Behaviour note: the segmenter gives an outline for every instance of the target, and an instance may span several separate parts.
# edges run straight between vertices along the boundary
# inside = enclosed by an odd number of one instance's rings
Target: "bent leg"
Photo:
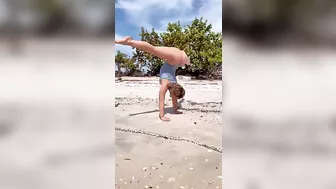
[[[180,63],[182,59],[182,51],[174,47],[162,47],[154,46],[154,48],[152,52],[148,52],[158,57],[167,61],[167,63],[171,64],[172,65],[176,65]]]
[[[128,45],[151,54],[155,56],[165,60],[170,64],[175,65],[181,62],[183,58],[183,52],[180,50],[174,47],[162,47],[154,46],[149,43],[144,41],[140,41],[134,40],[129,37],[126,37],[123,39],[115,42],[118,44]]]

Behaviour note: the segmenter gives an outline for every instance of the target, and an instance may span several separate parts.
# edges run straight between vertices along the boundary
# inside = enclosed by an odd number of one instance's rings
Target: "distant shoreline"
[[[154,81],[159,80],[159,77],[157,76],[119,76],[121,77],[115,76],[115,81],[147,81]],[[221,81],[223,80],[219,79],[212,79],[214,80],[207,79],[196,79],[190,76],[179,75],[176,77],[180,76],[184,77],[188,77],[188,79],[179,79],[177,80],[184,81],[218,81],[216,82]]]

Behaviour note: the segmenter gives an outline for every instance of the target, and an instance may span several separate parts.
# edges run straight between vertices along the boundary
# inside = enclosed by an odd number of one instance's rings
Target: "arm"
[[[178,106],[177,100],[179,100],[175,97],[173,97],[172,100],[174,113],[177,114],[182,114],[182,112],[178,111],[179,107]]]
[[[160,119],[165,121],[169,121],[169,119],[164,117],[165,113],[164,112],[164,107],[165,95],[168,89],[167,85],[163,83],[161,86],[159,93],[159,110],[160,114],[159,115]]]
[[[177,99],[176,97],[173,97],[172,100],[174,113],[177,113],[178,112]]]

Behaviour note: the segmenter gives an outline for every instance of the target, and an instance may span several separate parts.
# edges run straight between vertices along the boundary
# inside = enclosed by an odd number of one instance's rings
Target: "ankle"
[[[127,40],[126,44],[127,42],[127,45],[132,46],[134,45],[133,40],[134,39],[131,39]]]

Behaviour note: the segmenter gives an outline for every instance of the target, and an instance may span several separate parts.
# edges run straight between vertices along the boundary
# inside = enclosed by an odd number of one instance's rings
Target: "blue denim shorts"
[[[168,73],[163,73],[160,77],[160,84],[162,79],[166,79],[173,83],[176,83],[176,79],[172,74]]]

